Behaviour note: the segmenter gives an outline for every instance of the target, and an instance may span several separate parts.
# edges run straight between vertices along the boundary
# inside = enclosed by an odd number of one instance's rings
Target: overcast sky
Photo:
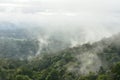
[[[4,17],[5,20],[7,17],[11,17],[10,19],[16,18],[17,19],[22,18],[26,16],[26,18],[28,17],[34,20],[34,19],[38,19],[37,20],[41,18],[42,20],[42,18],[48,21],[50,19],[51,22],[51,18],[56,21],[55,19],[60,20],[62,18],[68,18],[73,19],[73,21],[81,23],[85,22],[97,22],[101,24],[114,23],[112,24],[117,23],[116,25],[119,24],[120,14],[120,1],[118,0],[0,0],[0,17]]]
[[[28,23],[32,25],[33,24],[34,26],[37,25],[51,29],[71,30],[77,29],[79,28],[80,30],[85,29],[83,30],[90,33],[87,34],[97,34],[101,35],[105,34],[106,36],[120,31],[120,0],[0,0],[0,21],[8,21],[16,23]]]

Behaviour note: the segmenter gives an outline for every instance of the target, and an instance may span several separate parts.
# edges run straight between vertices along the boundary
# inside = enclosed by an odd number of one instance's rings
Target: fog
[[[74,36],[74,39],[77,39],[77,41],[85,42],[94,41],[100,40],[101,38],[108,37],[120,31],[120,26],[119,28],[120,22],[119,24],[120,19],[119,10],[120,12],[120,7],[119,5],[120,1],[118,0],[90,0],[92,1],[86,0],[16,0],[0,0],[0,22],[10,22],[19,25],[21,25],[30,30],[30,28],[34,29],[32,28],[38,27],[43,28],[45,31],[45,33],[52,34],[56,33],[57,32],[64,33],[64,35],[67,35],[71,37]],[[36,30],[31,32],[35,33],[34,32],[36,33]]]
[[[56,37],[60,40],[65,42],[69,42],[71,43],[71,47],[81,44],[89,42],[94,42],[99,40],[103,38],[112,36],[114,34],[118,33],[120,30],[120,13],[120,1],[118,0],[0,0],[0,23],[3,24],[11,23],[17,26],[18,27],[27,29],[27,30],[29,33],[29,35],[33,35],[33,37],[37,37],[37,39],[41,41],[42,40],[47,36],[47,38],[50,38],[52,36]]]
[[[40,55],[42,50],[47,47],[49,48],[50,46],[50,50],[62,50],[68,47],[74,47],[81,44],[90,42],[91,43],[97,41],[98,41],[104,38],[109,37],[120,32],[120,1],[118,0],[0,0],[0,24],[7,24],[11,23],[15,25],[17,27],[26,29],[31,36],[37,38],[39,42],[39,49],[36,54],[35,56],[36,56]],[[78,62],[81,62],[81,64],[77,70],[78,71],[82,74],[87,74],[92,71],[94,72],[98,71],[100,67],[101,67],[103,62],[100,60],[98,54],[99,48],[101,49],[105,47],[103,46],[99,46],[101,47],[95,49],[94,51],[87,51],[82,53],[82,54],[75,56]],[[71,66],[67,68],[69,68],[74,70],[74,66],[72,69]],[[53,41],[50,40],[53,38]],[[30,58],[33,56],[29,56]]]

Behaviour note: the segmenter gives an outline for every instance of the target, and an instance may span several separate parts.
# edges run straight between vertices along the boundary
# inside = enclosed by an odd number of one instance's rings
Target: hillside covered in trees
[[[0,80],[120,80],[120,0],[0,0]]]
[[[36,54],[39,49],[38,41],[36,40],[31,40],[25,39],[27,40],[9,39],[0,39],[0,80],[119,80],[120,78],[120,36],[118,33],[118,35],[111,36],[113,37],[103,39],[100,41],[92,43],[88,43],[71,48],[65,48],[64,50],[52,52],[51,53],[51,49],[49,53],[49,49],[43,49],[43,50],[40,54],[36,56]]]

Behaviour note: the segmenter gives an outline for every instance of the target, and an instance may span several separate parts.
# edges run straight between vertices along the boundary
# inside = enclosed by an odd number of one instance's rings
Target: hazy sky
[[[116,32],[119,32],[120,30],[120,0],[0,0],[0,21],[10,21],[16,23],[28,23],[35,26],[36,25],[37,25],[54,30],[58,29],[61,30],[71,30],[78,29],[78,28],[89,34],[95,34],[95,37],[97,34],[101,35],[105,34],[104,35],[108,36]]]
[[[39,19],[43,21],[44,20],[51,21],[51,17],[52,17],[52,21],[61,20],[61,18],[63,22],[64,18],[66,22],[67,21],[66,18],[70,21],[73,20],[73,22],[78,22],[82,24],[82,23],[89,24],[89,23],[93,22],[92,24],[95,23],[99,23],[105,25],[107,25],[113,23],[114,27],[119,24],[120,14],[120,1],[118,0],[0,0],[0,17],[5,17],[2,19],[6,19],[8,17],[12,17],[9,19],[17,18],[15,19],[23,18],[23,17],[27,19],[28,18],[34,19],[38,21]],[[86,22],[90,22],[88,23]],[[71,19],[68,19],[69,18]]]

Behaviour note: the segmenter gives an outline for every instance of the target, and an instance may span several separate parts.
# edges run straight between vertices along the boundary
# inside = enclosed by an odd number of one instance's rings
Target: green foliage
[[[108,76],[106,75],[99,75],[97,79],[98,80],[108,80]]]
[[[114,42],[110,42],[109,44],[106,44],[106,42],[102,41],[96,43],[90,44],[84,44],[84,45],[72,48],[66,49],[62,51],[54,53],[45,53],[34,58],[30,60],[27,60],[27,56],[31,55],[34,56],[38,49],[38,46],[37,41],[33,40],[22,40],[24,41],[18,40],[13,40],[9,39],[11,40],[0,40],[0,80],[119,80],[120,78],[120,46],[118,45],[114,45]],[[98,55],[102,62],[104,62],[104,63],[97,72],[91,72],[88,74],[86,74],[84,75],[79,72],[79,68],[81,67],[81,61],[77,60],[76,57],[77,56],[87,51],[88,52],[98,52]],[[70,71],[69,72],[68,67],[73,66],[73,68],[78,69],[76,70]],[[101,51],[101,45],[104,46]],[[100,49],[96,49],[98,46]],[[21,59],[22,57],[22,61]]]
[[[33,80],[31,79],[26,75],[17,75],[15,79],[16,80]]]
[[[0,39],[0,58],[4,58],[15,59],[27,59],[28,56],[31,55],[29,56],[34,56],[38,49],[38,42],[34,40],[23,40],[19,39],[21,40],[17,39],[19,40],[15,39]]]

